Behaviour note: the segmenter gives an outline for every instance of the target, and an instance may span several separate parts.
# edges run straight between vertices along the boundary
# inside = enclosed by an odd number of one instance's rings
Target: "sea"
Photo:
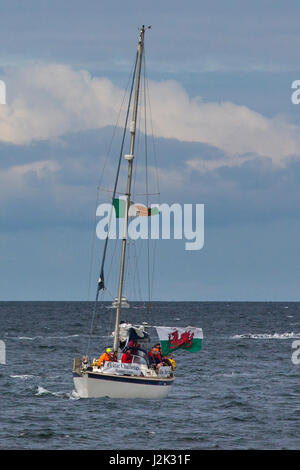
[[[122,312],[123,320],[134,322],[147,321],[152,343],[158,342],[153,326],[194,326],[203,328],[203,349],[196,353],[179,350],[173,354],[177,363],[176,380],[167,398],[160,400],[99,398],[95,399],[80,399],[74,389],[72,374],[73,358],[89,352],[90,357],[99,357],[106,346],[112,346],[112,337],[114,309],[109,309],[106,304],[100,306],[91,329],[93,304],[89,302],[0,302],[0,338],[3,351],[0,367],[1,406],[0,450],[160,450],[166,449],[183,450],[238,450],[255,449],[292,450],[300,448],[300,303],[288,302],[152,302],[149,315],[143,304],[136,302]]]

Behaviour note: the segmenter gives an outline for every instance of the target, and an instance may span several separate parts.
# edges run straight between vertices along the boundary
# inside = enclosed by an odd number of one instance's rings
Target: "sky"
[[[157,245],[157,264],[153,287],[153,300],[234,301],[300,301],[299,203],[300,199],[300,106],[292,102],[292,82],[300,78],[300,51],[299,2],[245,1],[171,1],[157,2],[112,0],[108,2],[88,1],[2,0],[0,7],[0,79],[6,84],[6,104],[0,104],[0,300],[86,300],[94,298],[103,242],[95,238],[95,208],[98,186],[135,56],[139,27],[143,24],[152,26],[146,31],[145,48],[154,141],[157,157],[161,203],[205,204],[204,247],[197,251],[185,251],[184,240],[162,240]],[[106,169],[109,179],[113,174],[113,164],[121,134],[118,129],[112,158]],[[91,253],[95,254],[91,274]]]

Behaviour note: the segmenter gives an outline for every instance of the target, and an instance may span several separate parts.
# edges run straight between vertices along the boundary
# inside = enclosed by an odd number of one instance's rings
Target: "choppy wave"
[[[73,390],[70,392],[61,391],[55,392],[56,391],[51,391],[41,386],[38,386],[35,395],[38,396],[51,395],[56,397],[72,399],[73,400],[79,399],[80,398],[78,394],[77,394],[75,390]]]
[[[80,398],[79,394],[74,390],[72,390],[72,392],[70,394],[69,398],[72,400],[79,400]]]
[[[270,334],[264,333],[257,333],[242,334],[234,335],[230,338],[237,339],[287,339],[300,338],[300,333],[290,332],[285,332],[283,333],[274,333]]]
[[[25,374],[21,375],[10,375],[11,378],[17,378],[25,380],[37,377],[35,375]]]
[[[3,401],[0,435],[1,449],[95,450],[95,445],[98,449],[112,451],[111,423],[118,423],[113,428],[115,443],[121,442],[124,449],[177,449],[181,451],[212,449],[299,449],[297,430],[299,413],[295,406],[299,384],[299,367],[292,360],[298,352],[291,345],[300,335],[300,303],[178,302],[153,303],[151,317],[141,317],[138,309],[130,309],[130,320],[135,324],[145,319],[152,325],[188,324],[202,327],[206,338],[202,350],[194,354],[177,352],[177,379],[167,398],[159,402],[151,400],[80,399],[74,390],[72,371],[73,357],[85,353],[85,340],[88,336],[89,323],[86,314],[92,304],[70,302],[58,303],[44,302],[41,314],[41,304],[32,302],[2,303],[1,326],[3,339],[7,340],[7,365],[0,366]],[[95,322],[89,352],[90,357],[106,347],[108,341],[107,332],[113,329],[111,317],[100,313]],[[269,427],[264,416],[280,416]],[[283,433],[282,428],[292,431]],[[69,336],[79,333],[79,337]]]
[[[42,336],[40,335],[31,337],[27,336],[10,337],[6,337],[9,339],[24,340],[35,341],[33,340],[44,339],[48,340],[57,339],[67,339],[82,336],[78,334],[72,334],[74,335],[58,336]]]
[[[224,378],[225,377],[233,377],[237,374],[233,371],[230,373],[224,373],[222,374]]]
[[[34,340],[43,338],[43,336],[28,337],[24,336],[19,336],[21,337],[13,338],[9,338],[11,339],[26,340]]]

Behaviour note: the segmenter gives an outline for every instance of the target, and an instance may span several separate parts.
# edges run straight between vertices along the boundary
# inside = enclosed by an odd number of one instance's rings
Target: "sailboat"
[[[152,326],[156,328],[160,342],[149,350],[150,337],[147,323],[140,325],[120,320],[121,309],[128,306],[123,304],[126,299],[123,294],[125,269],[126,253],[128,242],[128,219],[132,208],[131,189],[139,99],[142,61],[144,52],[144,38],[146,27],[142,26],[139,32],[138,44],[131,91],[134,97],[132,109],[132,120],[130,126],[130,138],[129,153],[122,156],[128,164],[124,217],[124,231],[121,243],[121,251],[117,294],[112,304],[115,309],[115,327],[112,333],[113,341],[113,350],[107,349],[106,361],[91,360],[86,356],[74,358],[73,367],[73,378],[76,391],[79,396],[83,398],[109,397],[114,398],[147,398],[154,399],[166,397],[175,381],[175,368],[173,359],[168,360],[168,354],[179,348],[197,350],[201,348],[203,335],[201,329],[191,327],[179,328]],[[95,313],[100,292],[105,290],[106,284],[104,269],[109,236],[105,240],[94,308]],[[115,200],[120,163],[119,164],[113,194],[113,205]],[[124,355],[129,349],[131,360],[127,362],[123,361]],[[129,100],[127,117],[131,106]],[[141,214],[138,210],[137,215]]]

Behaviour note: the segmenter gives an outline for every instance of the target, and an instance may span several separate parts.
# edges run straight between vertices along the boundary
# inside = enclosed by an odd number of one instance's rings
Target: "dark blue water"
[[[300,366],[292,362],[292,344],[300,335],[300,303],[288,303],[158,302],[153,304],[151,324],[173,326],[198,326],[203,328],[204,335],[203,350],[197,353],[178,352],[175,357],[177,361],[177,378],[168,398],[160,401],[142,400],[78,399],[73,390],[72,369],[73,357],[86,351],[91,315],[91,305],[87,303],[57,302],[1,302],[0,307],[0,338],[6,343],[6,365],[0,365],[1,405],[0,449],[7,449],[249,449],[300,449],[299,425],[300,415]],[[91,348],[92,355],[98,356],[111,339],[106,336],[107,331],[112,331],[112,310],[106,309],[97,318]],[[144,312],[136,307],[125,313],[137,322]]]

